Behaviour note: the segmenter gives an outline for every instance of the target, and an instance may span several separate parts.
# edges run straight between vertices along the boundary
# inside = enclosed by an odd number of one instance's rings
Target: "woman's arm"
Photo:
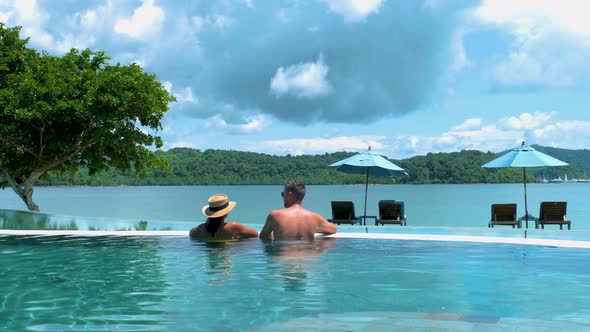
[[[244,238],[249,238],[258,237],[258,231],[250,227],[240,224],[241,225],[241,229],[240,231],[241,235],[240,236]]]

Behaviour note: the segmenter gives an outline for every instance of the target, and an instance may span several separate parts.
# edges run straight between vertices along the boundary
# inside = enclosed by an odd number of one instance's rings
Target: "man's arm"
[[[260,239],[263,240],[273,240],[272,235],[274,220],[274,218],[271,212],[267,217],[266,221],[260,233],[259,234]]]
[[[321,233],[326,235],[331,234],[333,234],[337,232],[337,226],[325,220],[322,216],[318,215],[318,225],[315,232],[317,233]]]

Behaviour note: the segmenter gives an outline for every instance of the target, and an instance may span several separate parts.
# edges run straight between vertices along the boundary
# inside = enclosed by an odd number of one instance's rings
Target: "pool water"
[[[552,326],[575,327],[580,330],[590,329],[590,265],[589,250],[528,245],[365,239],[326,239],[311,243],[289,242],[266,244],[256,240],[228,243],[207,244],[180,237],[144,237],[0,236],[0,331],[144,331],[177,331],[192,330],[213,331],[286,330],[294,322],[333,322],[344,317],[350,322],[358,322],[369,317],[402,317],[433,321],[461,320],[474,322],[493,330],[498,322],[543,321]]]

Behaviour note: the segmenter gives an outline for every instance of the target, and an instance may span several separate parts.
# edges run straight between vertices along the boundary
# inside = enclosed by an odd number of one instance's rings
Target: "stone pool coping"
[[[452,235],[416,234],[375,233],[364,233],[344,232],[328,236],[326,237],[341,238],[374,239],[391,240],[435,241],[464,242],[489,243],[515,244],[526,245],[551,246],[569,248],[583,248],[590,249],[590,241],[527,238],[499,237],[486,236]],[[0,230],[0,235],[39,236],[177,236],[188,237],[188,231],[92,231],[58,230]]]

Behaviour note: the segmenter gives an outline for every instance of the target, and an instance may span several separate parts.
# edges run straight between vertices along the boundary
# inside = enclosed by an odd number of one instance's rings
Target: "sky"
[[[0,0],[0,20],[9,26],[22,25],[21,37],[30,37],[29,46],[61,56],[72,48],[106,51],[114,63],[129,64],[135,62],[157,78],[176,99],[163,119],[163,128],[158,133],[164,139],[164,150],[177,147],[236,150],[282,155],[319,154],[341,151],[364,151],[370,146],[373,151],[393,159],[402,159],[431,152],[474,150],[499,152],[517,146],[524,140],[530,144],[572,149],[590,149],[590,52],[590,5],[587,1],[503,0],[488,1],[404,0],[183,0]]]

